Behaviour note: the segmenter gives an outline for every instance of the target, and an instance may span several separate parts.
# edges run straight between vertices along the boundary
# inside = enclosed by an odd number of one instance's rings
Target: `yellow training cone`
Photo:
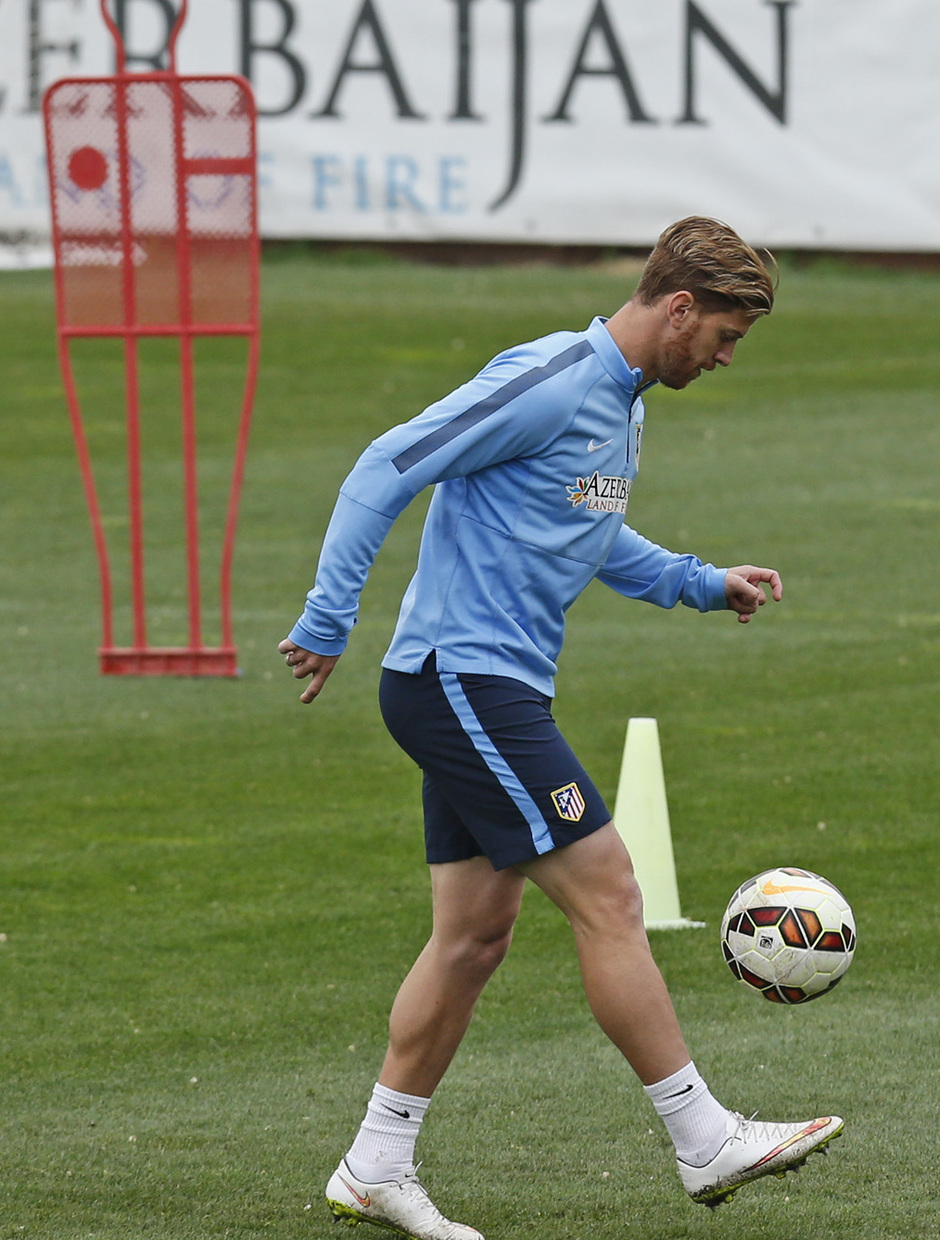
[[[701,927],[706,923],[688,920],[681,916],[657,722],[656,718],[631,718],[628,723],[614,815],[615,825],[631,856],[644,901],[644,921],[647,929],[671,929]]]

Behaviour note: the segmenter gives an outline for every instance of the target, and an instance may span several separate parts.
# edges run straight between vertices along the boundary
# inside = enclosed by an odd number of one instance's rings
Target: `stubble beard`
[[[701,368],[696,368],[692,361],[692,342],[695,329],[689,328],[666,347],[658,379],[664,387],[673,390],[681,390],[701,374]]]

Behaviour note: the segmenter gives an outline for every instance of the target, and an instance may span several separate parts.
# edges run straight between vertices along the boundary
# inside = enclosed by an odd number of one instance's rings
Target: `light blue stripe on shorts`
[[[553,850],[554,842],[544,819],[537,805],[481,726],[456,674],[439,672],[439,679],[446,695],[465,732],[489,769],[493,773],[528,823],[534,847],[539,856]]]

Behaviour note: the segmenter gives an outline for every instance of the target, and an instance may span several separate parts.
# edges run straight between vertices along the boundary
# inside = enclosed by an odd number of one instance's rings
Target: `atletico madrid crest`
[[[585,802],[576,782],[573,782],[551,793],[551,798],[559,815],[563,819],[574,822],[579,822],[585,810]]]

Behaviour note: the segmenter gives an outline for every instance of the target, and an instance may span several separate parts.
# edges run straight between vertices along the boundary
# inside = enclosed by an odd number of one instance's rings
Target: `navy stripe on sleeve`
[[[445,425],[438,428],[392,459],[392,463],[401,475],[458,436],[533,387],[592,354],[594,350],[588,340],[581,340],[560,353],[544,365],[536,367],[513,379],[488,396],[457,415]]]

